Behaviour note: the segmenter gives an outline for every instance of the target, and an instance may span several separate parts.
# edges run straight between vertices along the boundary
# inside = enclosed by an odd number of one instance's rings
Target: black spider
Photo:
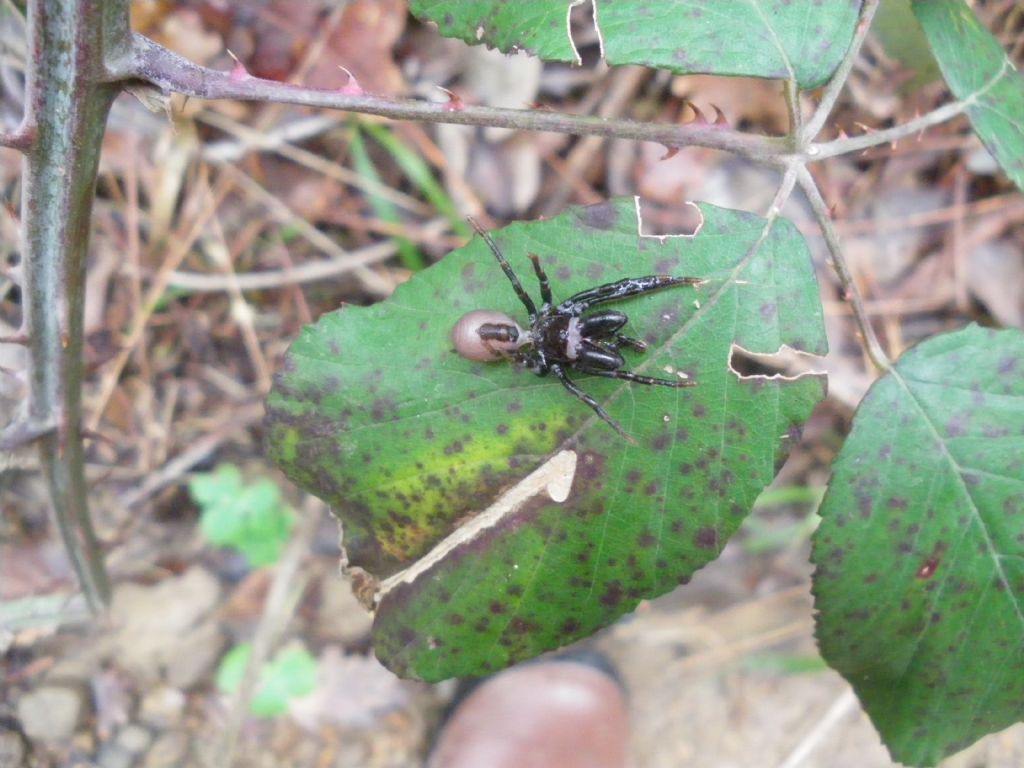
[[[626,313],[614,310],[588,311],[595,306],[676,285],[700,285],[703,281],[697,278],[656,275],[624,279],[579,292],[554,306],[548,278],[536,254],[528,254],[539,282],[542,304],[539,310],[490,236],[475,221],[469,220],[490,248],[529,315],[529,329],[525,330],[506,314],[489,310],[475,310],[464,315],[453,327],[451,337],[457,353],[467,358],[484,362],[508,359],[540,376],[553,373],[566,388],[627,440],[633,440],[604,410],[596,401],[568,377],[566,368],[590,375],[636,382],[640,384],[679,387],[696,386],[694,381],[683,379],[664,379],[641,375],[623,369],[625,362],[617,350],[624,346],[641,352],[648,346],[642,341],[619,333],[628,320]]]

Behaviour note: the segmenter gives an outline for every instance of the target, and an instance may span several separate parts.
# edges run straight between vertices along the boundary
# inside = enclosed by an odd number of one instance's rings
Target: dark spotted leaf
[[[1014,184],[1024,189],[1024,89],[1024,80],[1014,67],[996,39],[985,29],[966,2],[962,0],[914,0],[913,10],[923,28],[947,85],[957,98],[973,100],[967,111],[975,131]]]
[[[348,308],[326,315],[295,340],[267,403],[268,450],[295,482],[325,499],[342,519],[348,562],[382,578],[420,562],[390,579],[380,602],[375,628],[377,653],[393,671],[427,679],[480,674],[589,634],[647,599],[676,586],[717,555],[784,458],[824,388],[824,377],[741,377],[729,367],[734,344],[755,353],[776,353],[782,344],[819,355],[826,351],[815,279],[803,239],[790,223],[702,205],[703,225],[694,237],[641,236],[633,199],[569,211],[547,222],[515,224],[492,234],[527,287],[537,295],[527,253],[540,254],[557,300],[604,282],[649,274],[689,275],[707,280],[701,287],[673,287],[616,303],[631,318],[626,330],[651,345],[645,353],[626,352],[630,368],[654,376],[683,372],[698,383],[690,389],[650,387],[582,376],[577,379],[637,441],[627,443],[551,377],[540,378],[504,363],[474,363],[453,353],[448,333],[462,313],[479,308],[497,309],[525,321],[524,310],[480,237],[413,278],[378,306]],[[442,555],[432,548],[455,530]]]
[[[675,0],[669,3],[646,0],[596,0],[596,5],[568,0],[534,0],[512,4],[503,0],[412,0],[411,9],[418,17],[435,22],[443,35],[509,52],[522,49],[549,61],[579,62],[570,31],[570,15],[598,30],[604,56],[611,65],[639,64],[683,74],[698,73],[793,79],[803,88],[813,88],[827,80],[848,48],[858,19],[861,0],[823,3],[818,0]]]
[[[895,759],[909,765],[930,765],[987,733],[1006,727],[1024,715],[1024,335],[1015,330],[996,331],[973,327],[927,340],[904,354],[893,370],[875,383],[857,411],[852,431],[834,465],[834,474],[820,511],[822,522],[812,541],[819,645],[826,660],[850,681]]]

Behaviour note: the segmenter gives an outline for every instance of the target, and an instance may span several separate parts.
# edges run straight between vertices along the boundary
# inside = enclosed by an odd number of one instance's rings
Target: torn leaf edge
[[[576,471],[577,453],[571,450],[562,450],[501,495],[493,504],[458,528],[441,541],[429,552],[409,567],[381,581],[374,597],[374,604],[378,605],[390,591],[403,584],[410,584],[435,565],[443,560],[455,549],[472,541],[485,531],[516,512],[529,500],[544,493],[555,503],[562,503],[569,498]]]

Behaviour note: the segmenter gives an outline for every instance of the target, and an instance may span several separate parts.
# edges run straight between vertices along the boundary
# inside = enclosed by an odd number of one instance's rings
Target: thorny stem
[[[830,256],[830,261],[839,278],[845,299],[850,303],[853,314],[864,341],[867,354],[877,368],[882,371],[888,371],[892,364],[875,335],[870,319],[864,307],[863,302],[842,252],[838,236],[832,224],[829,208],[809,171],[802,164],[797,171],[797,181],[809,201],[825,240]]]
[[[888,370],[891,364],[878,341],[863,305],[863,301],[841,251],[838,236],[832,224],[828,207],[806,165],[811,161],[822,157],[823,147],[810,144],[823,127],[844,87],[882,0],[865,0],[853,37],[845,54],[826,86],[814,115],[805,125],[800,124],[799,102],[791,103],[791,113],[795,114],[792,131],[800,155],[788,166],[784,183],[788,182],[791,190],[794,179],[798,182],[810,202],[829,251],[831,263],[840,281],[843,296],[849,301],[869,357],[880,370]],[[870,134],[871,138],[877,139],[878,134]]]
[[[966,98],[940,107],[927,114],[886,130],[872,132],[858,137],[840,139],[821,144],[813,144],[809,143],[818,132],[809,130],[805,133],[806,141],[801,147],[806,162],[823,159],[834,156],[858,151],[882,144],[891,143],[946,121],[966,111],[1001,81],[1008,71],[1013,71],[1013,66],[1008,59],[1004,59],[1003,66],[986,84]],[[829,89],[839,76],[843,73],[843,82],[850,71],[845,61],[829,85]],[[872,0],[867,0],[863,13],[874,13],[876,3]],[[826,106],[832,107],[823,99],[819,112]],[[866,29],[861,30],[859,25],[858,34],[866,33]]]
[[[56,425],[39,437],[41,465],[64,544],[91,611],[98,611],[109,600],[109,582],[88,510],[81,425],[81,396],[85,263],[99,154],[108,110],[119,88],[102,82],[102,55],[114,42],[119,30],[127,37],[127,15],[121,3],[96,0],[56,3],[35,0],[29,7],[29,65],[27,69],[25,117],[18,134],[30,138],[24,150],[22,206],[24,289],[24,328],[29,340],[30,378],[28,425]]]
[[[337,109],[397,119],[456,124],[493,126],[521,130],[591,135],[656,142],[671,147],[698,146],[732,152],[769,164],[790,150],[788,139],[748,134],[717,125],[693,122],[686,124],[651,123],[571,114],[535,109],[508,109],[404,99],[395,99],[373,95],[353,95],[334,90],[304,88],[250,76],[233,76],[229,73],[199,66],[136,34],[130,54],[116,63],[108,75],[111,79],[145,80],[163,89],[205,99],[258,100]]]
[[[864,149],[881,144],[893,142],[958,115],[969,106],[970,100],[946,105],[922,117],[884,131],[873,132],[860,137],[840,139],[817,145],[811,143],[824,126],[847,80],[880,4],[880,0],[865,0],[853,39],[843,59],[827,85],[815,113],[798,136],[798,145],[802,161],[792,166],[798,169],[797,180],[811,205],[826,243],[832,265],[839,279],[843,296],[850,304],[868,356],[879,370],[888,371],[892,364],[878,340],[864,306],[862,298],[843,255],[838,236],[832,224],[829,208],[806,166],[808,162]]]
[[[970,98],[947,104],[919,117],[888,129],[877,131],[854,137],[850,137],[817,144],[808,144],[804,154],[808,161],[822,160],[835,156],[865,150],[878,145],[889,144],[921,132],[930,127],[947,121],[965,112],[976,97]]]

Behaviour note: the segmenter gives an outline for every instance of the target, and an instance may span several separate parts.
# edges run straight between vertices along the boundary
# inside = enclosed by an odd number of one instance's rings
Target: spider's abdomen
[[[508,316],[500,312],[489,310],[474,310],[462,316],[453,327],[450,336],[456,352],[461,356],[468,359],[483,362],[491,362],[508,357],[529,341],[529,334],[521,328]]]

